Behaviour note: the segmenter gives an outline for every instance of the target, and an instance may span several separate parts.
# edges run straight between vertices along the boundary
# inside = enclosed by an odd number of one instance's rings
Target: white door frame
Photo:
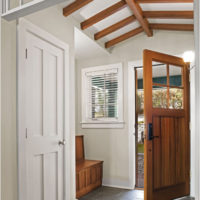
[[[1,180],[2,180],[1,171],[1,158],[2,160],[1,151],[2,146],[1,143],[2,143],[1,136],[2,132],[1,134],[1,55],[0,53],[0,200],[1,200],[2,193],[1,189],[1,185],[2,181]],[[0,16],[1,16],[2,10],[2,0],[0,2]],[[0,49],[1,47],[1,22],[0,24]],[[1,17],[0,18],[1,20]],[[2,52],[2,49],[1,50]]]
[[[66,144],[64,148],[64,170],[65,168],[64,175],[64,200],[70,200],[70,191],[71,187],[70,180],[70,133],[70,127],[71,127],[69,122],[70,118],[70,111],[69,113],[70,107],[69,102],[70,80],[69,57],[69,46],[65,43],[61,41],[47,32],[34,25],[28,21],[24,19],[20,19],[18,26],[18,45],[17,49],[18,55],[18,66],[25,66],[25,59],[26,45],[25,41],[26,33],[30,32],[42,39],[47,41],[52,44],[63,50],[64,54],[64,66],[65,64],[64,73],[64,83],[65,81],[64,90],[64,128],[64,139],[66,140]],[[17,126],[18,143],[18,195],[18,200],[27,200],[26,197],[26,183],[24,179],[23,173],[24,169],[23,163],[25,163],[25,156],[19,156],[19,154],[23,154],[23,149],[20,144],[22,137],[18,134],[22,131],[20,131],[21,124],[23,121],[20,110],[23,108],[23,103],[21,99],[20,94],[19,88],[23,86],[22,84],[23,76],[23,72],[20,67],[17,67],[17,85],[18,83],[17,92],[17,120],[18,128]]]
[[[195,159],[195,166],[194,171],[192,171],[194,177],[194,182],[195,184],[193,185],[194,189],[193,188],[195,196],[194,194],[196,200],[200,200],[200,145],[199,147],[200,141],[199,131],[200,129],[200,57],[199,59],[200,53],[200,4],[199,0],[194,0],[194,24],[195,44],[195,65],[196,65],[194,69],[195,73],[194,78],[195,85],[194,86],[195,96],[193,97],[194,99],[194,108],[195,106],[194,121],[192,127],[196,133],[194,136],[195,145],[192,151],[194,155],[193,155]]]
[[[130,109],[128,109],[129,133],[129,175],[130,179],[129,180],[130,188],[133,189],[135,188],[136,183],[135,178],[136,180],[136,172],[135,149],[136,148],[135,143],[136,142],[135,139],[135,74],[134,69],[142,65],[142,61],[140,60],[132,62],[128,62],[128,108]]]
[[[135,76],[134,69],[138,67],[143,65],[143,61],[141,60],[137,60],[139,61],[128,62],[128,104],[129,110],[128,108],[129,126],[129,160],[130,160],[129,169],[130,179],[132,188],[136,187],[135,186],[135,172],[136,168],[135,153],[135,125],[134,127],[135,121]],[[198,200],[199,200],[195,194],[195,187],[197,183],[198,176],[196,176],[196,160],[197,158],[195,154],[195,150],[197,145],[197,141],[195,140],[196,136],[199,133],[195,133],[195,100],[194,95],[195,97],[195,72],[194,68],[192,69],[190,73],[191,80],[190,85],[190,90],[191,92],[190,97],[191,129],[191,164],[190,162],[191,170],[191,196],[195,197]],[[192,67],[195,64],[191,64]],[[196,193],[199,192],[197,189]],[[180,55],[177,56],[181,57]]]

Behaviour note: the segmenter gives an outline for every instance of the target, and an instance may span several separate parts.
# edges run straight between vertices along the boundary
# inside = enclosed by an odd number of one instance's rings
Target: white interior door
[[[18,79],[19,83],[18,88],[19,112],[19,167],[24,169],[22,172],[19,168],[19,180],[21,195],[20,200],[64,200],[65,195],[64,191],[65,177],[65,162],[66,157],[65,152],[66,138],[65,125],[65,66],[65,51],[55,42],[48,40],[48,34],[43,40],[43,35],[36,35],[29,31],[25,31],[24,46],[22,45],[21,51],[25,52],[23,65],[19,65]]]

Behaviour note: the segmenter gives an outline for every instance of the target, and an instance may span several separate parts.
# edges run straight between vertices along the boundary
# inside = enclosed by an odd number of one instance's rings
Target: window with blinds
[[[123,124],[123,92],[122,90],[123,86],[122,63],[105,66],[102,66],[86,68],[82,70],[82,127],[87,128],[117,128],[116,126],[121,127],[121,124]],[[108,125],[109,124],[115,124],[115,126]],[[107,124],[104,126],[103,124]],[[92,124],[92,126],[89,125]]]
[[[93,119],[108,118],[113,118],[117,119],[118,117],[118,71],[116,70],[112,70],[110,71],[106,71],[97,73],[92,75],[88,75],[88,102],[88,106],[90,109],[89,118]]]

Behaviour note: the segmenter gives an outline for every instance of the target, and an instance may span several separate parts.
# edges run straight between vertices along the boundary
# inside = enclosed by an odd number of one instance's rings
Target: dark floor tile
[[[143,200],[143,197],[144,195],[143,191],[137,190],[128,190],[115,188],[107,187],[101,187],[99,188],[85,196],[79,199],[80,200]]]

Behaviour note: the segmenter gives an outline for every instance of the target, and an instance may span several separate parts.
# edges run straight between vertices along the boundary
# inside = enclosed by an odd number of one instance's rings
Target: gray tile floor
[[[87,195],[79,199],[80,200],[143,200],[144,198],[144,194],[143,190],[128,190],[115,188],[107,187],[100,187]],[[194,200],[194,198],[190,197],[183,197],[175,200]]]
[[[141,190],[130,190],[120,189],[108,187],[103,187],[99,188],[85,196],[79,199],[80,200],[143,200],[144,194],[145,193]]]

